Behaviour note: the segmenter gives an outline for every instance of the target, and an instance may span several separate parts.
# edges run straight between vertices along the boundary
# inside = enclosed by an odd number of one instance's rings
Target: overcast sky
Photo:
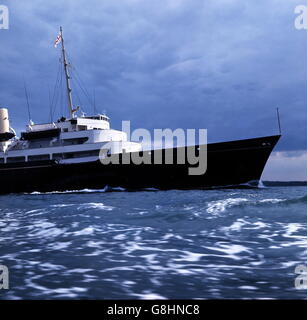
[[[16,0],[0,0],[0,4],[8,5],[10,13],[9,30],[0,30],[0,106],[9,108],[11,125],[20,131],[29,119],[24,91],[24,80],[27,84],[32,119],[36,122],[49,122],[50,108],[49,90],[52,96],[58,70],[60,49],[53,46],[60,25],[63,26],[68,55],[92,98],[95,90],[96,107],[100,111],[107,111],[114,128],[121,129],[121,120],[131,120],[134,128],[207,128],[209,141],[221,141],[277,134],[276,107],[280,108],[283,136],[265,171],[264,178],[278,180],[307,180],[307,30],[297,31],[294,26],[294,8],[300,4],[307,4],[306,0],[139,0],[54,0],[50,2],[39,0],[24,1]],[[75,91],[74,99],[88,114],[94,110],[80,89]],[[64,103],[58,104],[55,114],[58,118],[66,111]]]

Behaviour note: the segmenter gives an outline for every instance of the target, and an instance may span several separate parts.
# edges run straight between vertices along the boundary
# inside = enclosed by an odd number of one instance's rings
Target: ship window
[[[28,156],[28,161],[36,161],[49,160],[50,158],[48,154],[46,155],[40,155]]]
[[[87,130],[87,126],[85,125],[78,125],[78,129],[79,131],[83,131]]]
[[[7,163],[12,163],[21,162],[25,162],[25,157],[8,157],[7,159]]]
[[[63,145],[67,145],[82,144],[86,142],[87,140],[88,142],[88,137],[83,137],[85,138],[80,138],[68,139],[64,139],[63,141]]]
[[[74,153],[63,153],[64,160],[65,159],[75,158],[74,157]]]
[[[100,150],[88,150],[90,151],[86,151],[70,153],[65,154],[65,157],[68,156],[68,158],[74,158],[85,157],[98,156]]]

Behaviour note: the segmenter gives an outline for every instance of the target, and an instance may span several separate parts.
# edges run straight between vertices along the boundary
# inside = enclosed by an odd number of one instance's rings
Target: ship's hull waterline
[[[13,164],[0,164],[0,194],[17,193],[46,192],[91,189],[102,189],[106,187],[121,187],[130,190],[139,190],[144,188],[167,189],[188,189],[228,187],[239,188],[256,186],[261,177],[265,165],[280,136],[276,135],[265,137],[227,142],[208,144],[207,149],[207,171],[201,175],[189,175],[190,164],[112,164],[105,165],[99,161],[67,164],[62,164],[51,161],[32,162]],[[151,151],[150,156],[154,159],[155,151]],[[175,147],[173,151],[176,159],[177,151]]]

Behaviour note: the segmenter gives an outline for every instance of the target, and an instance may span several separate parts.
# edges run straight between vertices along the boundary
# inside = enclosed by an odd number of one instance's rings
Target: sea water
[[[272,187],[251,190],[153,191],[130,192],[120,189],[113,192],[86,190],[62,193],[38,193],[0,196],[0,264],[9,267],[9,290],[0,289],[0,299],[182,299],[194,299],[255,298],[259,299],[282,298],[307,298],[307,290],[295,288],[295,266],[307,264],[307,187]]]

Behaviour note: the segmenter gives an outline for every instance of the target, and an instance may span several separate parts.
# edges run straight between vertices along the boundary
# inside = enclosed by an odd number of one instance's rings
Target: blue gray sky
[[[28,119],[24,87],[24,80],[27,85],[32,117],[35,122],[45,122],[49,120],[49,90],[52,93],[57,74],[60,51],[53,46],[60,25],[63,26],[67,49],[71,60],[87,89],[91,94],[95,91],[96,108],[101,111],[106,110],[112,121],[112,126],[120,130],[122,120],[131,120],[134,128],[207,128],[210,142],[277,134],[276,107],[279,107],[282,121],[283,136],[264,173],[264,179],[283,180],[307,180],[307,30],[296,30],[294,26],[295,15],[294,10],[297,5],[307,4],[307,0],[154,0],[54,0],[50,3],[42,0],[21,1],[17,0],[0,0],[0,4],[8,5],[10,13],[10,30],[0,30],[0,106],[9,108],[12,126],[21,131]],[[74,101],[90,114],[93,109],[81,92],[76,91],[80,97]],[[57,106],[56,115],[60,116],[66,106]]]

